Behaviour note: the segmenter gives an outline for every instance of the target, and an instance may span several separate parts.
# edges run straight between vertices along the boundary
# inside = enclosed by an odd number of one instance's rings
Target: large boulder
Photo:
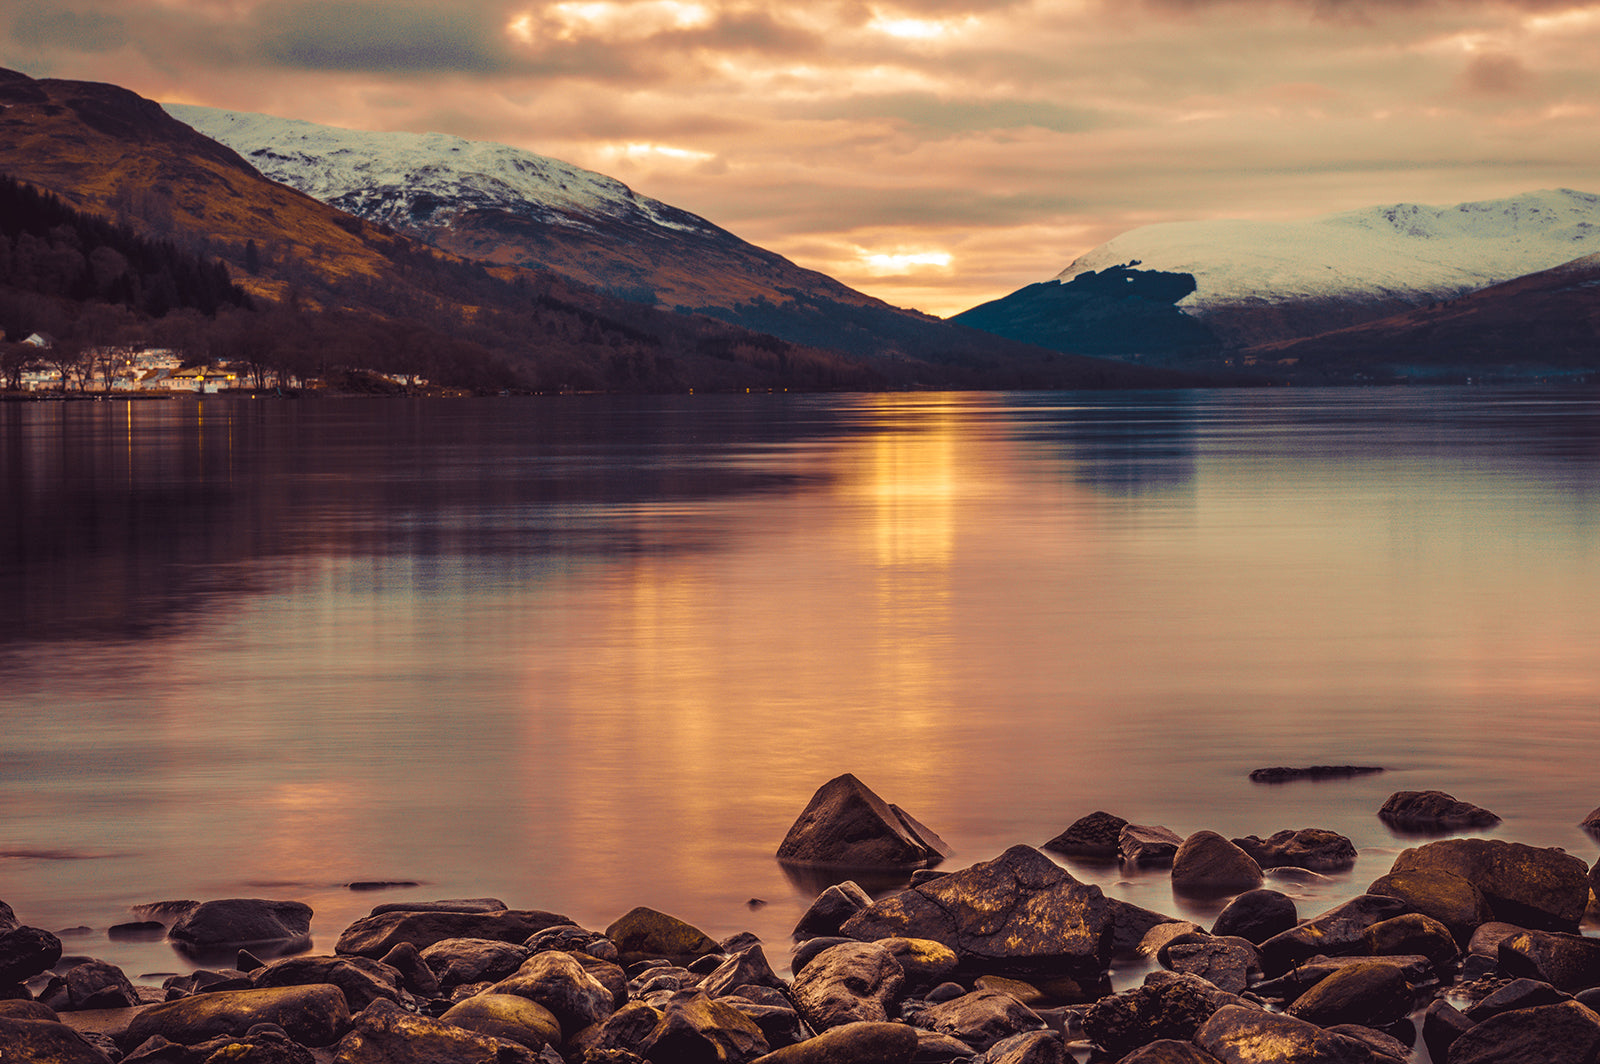
[[[908,889],[878,901],[845,923],[843,933],[862,940],[896,937],[931,939],[953,949],[966,969],[1025,975],[1097,976],[1108,964],[1111,952],[1111,924],[1108,902],[1098,887],[1082,884],[1036,849],[1016,845],[997,858]]]
[[[1297,830],[1282,830],[1264,839],[1252,836],[1232,840],[1263,868],[1290,866],[1321,872],[1343,870],[1354,864],[1358,853],[1350,839],[1334,831],[1316,828],[1306,828]]]
[[[1562,1003],[1505,1012],[1489,1018],[1461,1034],[1449,1047],[1447,1064],[1592,1064],[1600,1054],[1600,1016],[1573,1000]]]
[[[447,992],[465,984],[497,981],[515,972],[532,954],[531,949],[518,944],[490,939],[462,938],[440,940],[420,950],[420,957],[434,975],[440,989]]]
[[[350,1026],[351,1017],[345,997],[336,985],[319,985],[209,992],[146,1008],[133,1017],[121,1041],[129,1049],[156,1035],[180,1044],[191,1045],[222,1035],[241,1035],[257,1024],[268,1023],[282,1027],[293,1040],[308,1046],[327,1046],[339,1040]]]
[[[570,1037],[587,1026],[605,1021],[615,1010],[615,997],[612,991],[587,971],[579,961],[569,954],[558,952],[544,952],[531,956],[516,973],[493,985],[489,992],[521,996],[542,1006],[557,1018],[565,1037]]]
[[[1081,818],[1039,848],[1069,856],[1103,860],[1115,860],[1119,853],[1120,831],[1129,823],[1125,819],[1103,811],[1096,811]]]
[[[759,1026],[737,1009],[697,991],[682,991],[665,1004],[656,1026],[640,1043],[637,1053],[652,1064],[673,1064],[704,1061],[720,1064],[745,1064],[767,1054],[770,1048]]]
[[[1363,1041],[1290,1016],[1239,1005],[1227,1005],[1215,1012],[1195,1034],[1194,1043],[1222,1064],[1387,1064],[1400,1064],[1401,1059],[1380,1053]]]
[[[1251,982],[1262,974],[1259,952],[1253,943],[1241,938],[1208,936],[1203,933],[1182,937],[1166,944],[1157,954],[1159,962],[1171,971],[1197,976],[1230,993],[1242,993]]]
[[[42,929],[20,925],[0,934],[0,988],[23,982],[52,968],[62,956],[62,944],[57,936]]]
[[[1367,889],[1366,893],[1394,897],[1406,902],[1412,910],[1437,920],[1448,928],[1460,947],[1465,948],[1479,926],[1494,919],[1493,911],[1479,890],[1464,877],[1441,869],[1416,869],[1408,871],[1392,872],[1374,881]]]
[[[535,933],[549,927],[574,924],[567,916],[536,910],[498,910],[482,912],[387,910],[357,921],[344,930],[335,946],[335,953],[360,955],[379,959],[400,943],[410,943],[420,951],[440,941],[459,938],[489,939],[521,944]]]
[[[0,1060],[16,1061],[20,1064],[111,1064],[113,1058],[88,1042],[74,1029],[62,1023],[44,1020],[18,1019],[0,1016]]]
[[[1184,839],[1171,829],[1160,825],[1144,825],[1126,824],[1119,833],[1118,851],[1123,862],[1138,866],[1163,867],[1170,865]]]
[[[862,887],[853,881],[848,880],[841,883],[830,885],[816,898],[798,922],[793,933],[796,940],[837,935],[844,921],[872,904],[872,899]]]
[[[1588,865],[1561,849],[1536,847],[1493,839],[1449,839],[1406,850],[1397,856],[1390,872],[1447,871],[1469,881],[1482,895],[1498,920],[1537,930],[1576,931],[1589,901]]]
[[[1379,817],[1392,826],[1419,831],[1438,831],[1491,826],[1500,823],[1501,817],[1469,802],[1461,801],[1442,791],[1397,791],[1389,797],[1379,811]]]
[[[180,916],[168,930],[168,936],[181,950],[195,955],[248,948],[259,955],[285,953],[310,946],[310,924],[313,913],[311,907],[301,902],[258,899],[224,899],[201,903]]]
[[[904,970],[888,950],[875,943],[851,942],[831,947],[819,954],[797,974],[790,989],[797,1010],[813,1029],[819,1032],[851,1022],[883,1022],[893,1015],[905,982]]]
[[[1276,935],[1294,927],[1298,921],[1297,908],[1293,899],[1279,891],[1259,887],[1239,895],[1230,902],[1217,917],[1211,930],[1212,935],[1241,937],[1257,945]]]
[[[625,967],[646,960],[667,960],[673,964],[686,965],[697,958],[722,953],[720,945],[701,930],[673,916],[643,906],[632,909],[607,927],[606,936],[616,945],[620,955],[619,962]]]
[[[1263,967],[1268,975],[1280,974],[1318,954],[1335,955],[1358,953],[1363,950],[1363,937],[1368,928],[1382,921],[1404,914],[1407,910],[1406,903],[1395,898],[1363,894],[1265,941],[1260,945]]]
[[[854,868],[882,868],[909,870],[938,864],[953,852],[937,835],[895,805],[889,804],[849,773],[829,781],[819,788],[788,832],[777,851],[779,860],[796,864]]]
[[[1500,941],[1498,949],[1498,965],[1505,974],[1540,980],[1565,991],[1578,991],[1600,986],[1600,940],[1575,934],[1526,930]]]
[[[1442,974],[1447,973],[1459,958],[1460,950],[1448,928],[1438,921],[1419,913],[1406,913],[1372,925],[1363,932],[1360,952],[1373,956],[1420,955],[1427,957],[1436,972]]]
[[[1193,892],[1231,892],[1255,889],[1263,883],[1261,867],[1248,853],[1216,832],[1203,830],[1190,835],[1180,846],[1173,857],[1171,876],[1174,890]]]
[[[534,1052],[516,1041],[489,1036],[431,1017],[406,1012],[392,1002],[379,999],[355,1016],[350,1030],[339,1043],[333,1059],[334,1064],[538,1064]]]
[[[700,985],[700,989],[714,998],[720,998],[742,987],[755,986],[768,987],[783,991],[787,991],[787,984],[775,973],[765,955],[763,948],[758,944],[727,957],[718,967],[708,974]]]
[[[1121,1059],[1120,1064],[1218,1064],[1217,1060],[1188,1040],[1162,1039],[1143,1046]]]
[[[877,944],[888,950],[900,964],[905,974],[908,988],[931,988],[949,979],[959,967],[959,959],[953,950],[941,943],[926,939],[896,937],[877,940]]]
[[[779,1049],[757,1059],[756,1064],[892,1064],[909,1064],[919,1045],[915,1029],[900,1023],[860,1021],[840,1025],[819,1033],[816,1037],[797,1044]]]
[[[313,956],[299,956],[276,961],[250,972],[251,986],[264,989],[269,988],[325,984],[338,986],[352,1011],[359,1011],[375,1000],[382,998],[404,1005],[410,1001],[402,986],[402,973],[386,964],[363,957]]]
[[[1090,1038],[1115,1060],[1145,1045],[1164,1040],[1191,1040],[1202,1025],[1221,1007],[1239,1003],[1239,998],[1196,976],[1159,974],[1150,976],[1142,987],[1100,999],[1087,1009],[1083,1018],[1084,1029]]]
[[[549,1045],[560,1043],[562,1034],[559,1022],[546,1008],[519,995],[484,993],[466,999],[448,1009],[439,1018],[442,1022],[504,1041],[509,1040],[535,1051]]]
[[[60,980],[59,994],[52,995],[47,991],[44,997],[51,999],[51,1005],[59,1010],[78,1011],[137,1007],[143,1004],[136,989],[120,967],[101,961],[87,961],[73,966]]]
[[[985,1050],[1002,1040],[1023,1032],[1044,1029],[1045,1025],[1039,1015],[1010,995],[992,990],[979,990],[920,1011],[912,1019],[913,1025],[951,1036],[980,1050]]]
[[[1289,1015],[1326,1027],[1348,1023],[1355,1023],[1378,1027],[1401,1019],[1412,1010],[1413,991],[1401,967],[1387,962],[1374,960],[1342,967],[1313,986],[1296,1000],[1287,1010]]]

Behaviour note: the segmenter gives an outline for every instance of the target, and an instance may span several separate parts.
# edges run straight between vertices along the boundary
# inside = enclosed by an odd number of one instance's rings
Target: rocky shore
[[[1323,913],[1301,913],[1290,896],[1265,886],[1267,869],[1349,868],[1355,852],[1348,839],[1315,827],[1235,840],[1204,830],[1181,838],[1159,825],[1133,825],[1102,811],[1083,817],[1040,848],[1017,844],[989,862],[936,872],[949,850],[931,830],[847,775],[822,786],[779,849],[779,859],[839,872],[800,919],[791,942],[762,942],[747,932],[719,942],[672,915],[637,907],[602,929],[582,928],[564,916],[487,898],[385,903],[344,929],[330,955],[306,955],[312,911],[300,903],[255,898],[151,903],[117,934],[162,935],[196,967],[157,986],[136,986],[113,964],[62,955],[61,940],[0,903],[0,1064],[741,1064],[1063,1064],[1067,1061],[1142,1064],[1258,1064],[1273,1063],[1594,1064],[1600,1055],[1600,944],[1579,931],[1595,904],[1596,870],[1566,851],[1486,838],[1440,838],[1403,851],[1364,893]],[[1046,850],[1125,864],[1170,866],[1174,890],[1228,899],[1210,928],[1111,898],[1052,860]],[[1448,794],[1400,792],[1382,814],[1444,825],[1483,822]],[[910,885],[874,899],[845,873],[848,868],[906,871]],[[1160,965],[1137,987],[1113,993],[1107,971],[1136,957]]]

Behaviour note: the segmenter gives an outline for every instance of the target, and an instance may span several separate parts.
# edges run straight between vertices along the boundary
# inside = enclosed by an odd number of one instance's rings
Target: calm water
[[[0,405],[0,896],[28,924],[85,928],[67,948],[124,964],[134,976],[188,969],[164,944],[111,942],[104,931],[142,901],[243,896],[303,899],[316,909],[315,949],[378,901],[491,895],[602,927],[637,903],[681,915],[718,937],[751,928],[777,959],[816,885],[788,878],[770,855],[817,785],[847,770],[943,834],[962,865],[1044,839],[1096,808],[1140,822],[1240,835],[1319,825],[1349,834],[1362,853],[1353,872],[1293,890],[1310,913],[1363,890],[1406,844],[1374,816],[1391,791],[1440,787],[1503,815],[1495,835],[1596,855],[1597,843],[1574,825],[1600,802],[1600,395],[1562,391],[1359,391],[426,401],[195,401]],[[1216,909],[1172,896],[1164,875],[1073,867],[1114,894],[1205,922]],[[1383,764],[1385,775],[1324,784],[1252,785],[1251,768],[1320,763]],[[358,894],[345,883],[415,879],[417,889]]]

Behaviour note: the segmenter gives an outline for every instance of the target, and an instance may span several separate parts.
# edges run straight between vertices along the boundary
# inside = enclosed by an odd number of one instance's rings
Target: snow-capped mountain
[[[278,117],[181,104],[163,104],[169,114],[243,155],[265,176],[299,190],[327,204],[375,222],[404,228],[444,225],[470,210],[494,209],[564,226],[591,226],[600,221],[633,223],[708,234],[717,230],[704,219],[636,193],[613,178],[547,157],[498,143],[473,141],[443,134],[383,133],[348,130]]]
[[[1600,196],[1562,189],[1444,207],[1407,204],[1373,207],[1296,221],[1205,220],[1159,224],[1133,229],[1082,255],[1057,276],[1063,283],[1085,272],[1138,260],[1143,269],[1193,274],[1197,289],[1178,306],[1200,313],[1218,306],[1250,302],[1282,303],[1329,298],[1395,298],[1417,302],[1448,298],[1560,264],[1600,249]]]

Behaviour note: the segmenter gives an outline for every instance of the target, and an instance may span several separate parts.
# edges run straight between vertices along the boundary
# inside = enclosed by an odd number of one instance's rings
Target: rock
[[[943,944],[932,940],[900,937],[878,939],[877,944],[888,950],[900,964],[905,974],[908,989],[932,987],[948,979],[957,971],[959,961],[955,952]]]
[[[1421,1037],[1432,1061],[1443,1062],[1447,1060],[1449,1048],[1459,1037],[1473,1026],[1474,1022],[1447,1001],[1440,998],[1431,1003],[1426,1010],[1422,1022]]]
[[[1395,897],[1405,902],[1412,910],[1437,920],[1450,930],[1459,947],[1465,948],[1478,926],[1493,919],[1493,912],[1481,893],[1470,881],[1455,873],[1442,870],[1419,869],[1388,874],[1371,883],[1366,893]]]
[[[861,1021],[878,1022],[888,1020],[905,984],[904,972],[889,950],[874,943],[853,942],[832,947],[819,953],[795,978],[790,990],[797,1009],[813,1029],[819,1032],[848,1023]]]
[[[1064,1039],[1058,1032],[1050,1030],[1023,1032],[1003,1039],[972,1060],[970,1064],[1073,1064],[1074,1059],[1067,1051]]]
[[[566,1043],[569,1054],[584,1060],[592,1059],[597,1053],[620,1050],[635,1053],[661,1020],[663,1013],[658,1009],[641,1001],[631,1001],[615,1012],[601,1024],[581,1032]]]
[[[1419,954],[1427,957],[1435,970],[1441,974],[1447,973],[1459,958],[1459,950],[1449,929],[1437,920],[1419,913],[1408,913],[1376,923],[1363,932],[1360,951],[1373,956]]]
[[[724,959],[719,966],[706,976],[699,987],[712,998],[720,998],[743,986],[760,986],[774,988],[782,991],[787,989],[787,984],[773,971],[760,944]]]
[[[826,936],[811,939],[796,946],[791,956],[790,963],[790,971],[797,975],[810,961],[823,951],[833,946],[857,940],[838,936]]]
[[[769,1047],[776,1048],[804,1041],[811,1033],[801,1019],[798,1013],[791,1005],[774,1003],[759,1003],[735,995],[719,999],[724,1004],[737,1010],[755,1023],[761,1031]]]
[[[1251,989],[1256,996],[1266,999],[1281,999],[1286,1002],[1293,1002],[1312,987],[1347,967],[1381,961],[1400,968],[1407,981],[1414,986],[1432,981],[1435,974],[1431,961],[1420,955],[1378,957],[1315,957],[1277,978],[1254,984]]]
[[[1600,940],[1574,934],[1526,930],[1502,940],[1498,948],[1499,968],[1508,975],[1541,980],[1565,991],[1578,991],[1600,986]]]
[[[332,984],[275,988],[208,992],[149,1007],[133,1017],[121,1041],[124,1046],[137,1046],[155,1034],[181,1044],[190,1045],[222,1035],[242,1035],[258,1023],[276,1023],[295,1041],[308,1046],[326,1046],[338,1041],[352,1023],[344,994]]]
[[[63,980],[67,1009],[76,1011],[138,1007],[143,1004],[136,990],[121,968],[102,961],[89,961],[74,966],[66,972]]]
[[[498,910],[486,912],[460,912],[448,910],[388,910],[357,921],[345,929],[335,945],[335,953],[381,958],[401,942],[408,942],[420,951],[440,941],[461,938],[487,939],[521,944],[535,933],[549,927],[574,924],[567,916],[535,910]]]
[[[1259,953],[1253,944],[1238,938],[1220,938],[1196,935],[1194,940],[1176,940],[1168,943],[1158,954],[1161,963],[1171,971],[1201,977],[1225,992],[1241,994],[1253,979],[1262,975]]]
[[[1412,1010],[1413,990],[1399,966],[1381,961],[1370,961],[1341,968],[1306,991],[1287,1010],[1289,1015],[1325,1027],[1347,1023],[1358,1023],[1380,1026],[1399,1020]]]
[[[539,1064],[533,1052],[517,1042],[484,1035],[441,1020],[406,1012],[392,1002],[379,999],[355,1016],[350,1031],[339,1043],[333,1058],[334,1064]]]
[[[1027,846],[1016,846],[994,859],[882,899],[846,922],[843,933],[862,940],[896,937],[931,939],[953,949],[965,968],[1026,976],[1037,974],[1097,977],[1107,965],[1111,951],[1109,905],[1098,887],[1081,884],[1042,853]]]
[[[643,1058],[656,1064],[697,1061],[716,1062],[720,1064],[744,1064],[768,1053],[770,1048],[757,1025],[738,1010],[697,991],[683,991],[667,1003],[656,1026],[642,1042],[638,1051]]]
[[[166,933],[166,926],[158,921],[137,921],[113,925],[107,929],[107,937],[113,941],[154,941],[163,938]]]
[[[1187,1040],[1163,1039],[1146,1045],[1123,1057],[1120,1064],[1217,1064],[1217,1060]]]
[[[1576,931],[1588,903],[1588,869],[1584,862],[1558,849],[1536,847],[1490,839],[1449,839],[1402,851],[1395,861],[1390,874],[1422,870],[1450,872],[1467,880],[1481,893],[1498,920],[1537,930]]]
[[[23,982],[52,968],[61,958],[62,946],[59,938],[47,931],[27,926],[19,926],[0,934],[0,987]]]
[[[1261,943],[1263,969],[1269,975],[1279,974],[1318,954],[1336,955],[1357,952],[1361,947],[1363,934],[1372,925],[1406,912],[1405,902],[1393,898],[1373,895],[1361,895]]]
[[[1493,991],[1471,1006],[1465,1014],[1473,1023],[1480,1022],[1500,1013],[1559,1003],[1572,998],[1547,982],[1526,978],[1517,978]]]
[[[1112,928],[1112,948],[1114,954],[1126,956],[1137,952],[1150,932],[1158,926],[1181,923],[1198,930],[1198,926],[1186,921],[1137,906],[1117,898],[1107,898]]]
[[[375,1000],[386,999],[406,1006],[411,1001],[401,987],[401,973],[381,962],[362,957],[300,956],[272,962],[250,973],[251,986],[261,989],[283,987],[328,984],[339,988],[351,1010],[359,1011]]]
[[[917,1047],[912,1057],[913,1064],[953,1064],[958,1061],[968,1064],[974,1059],[975,1049],[956,1038],[934,1031],[921,1028],[910,1028],[916,1032]]]
[[[1218,936],[1237,936],[1259,945],[1273,936],[1294,927],[1299,919],[1294,900],[1281,892],[1264,887],[1245,892],[1232,900],[1218,916],[1210,932]]]
[[[62,1023],[43,1020],[17,1019],[0,1015],[0,1059],[13,1060],[26,1064],[111,1064],[113,1058],[88,1042],[72,1028]]]
[[[620,954],[620,963],[625,967],[640,960],[665,959],[676,965],[685,965],[699,957],[720,954],[720,946],[701,930],[675,917],[644,907],[637,907],[616,920],[606,929],[606,937],[616,944]]]
[[[1148,1044],[1163,1040],[1191,1040],[1197,1031],[1219,1008],[1240,1002],[1238,998],[1195,976],[1162,974],[1163,978],[1152,976],[1140,988],[1103,998],[1090,1006],[1083,1015],[1084,1031],[1095,1043],[1116,1059]]]
[[[918,1013],[912,1020],[913,1025],[948,1035],[981,1050],[987,1049],[1003,1039],[1022,1032],[1044,1029],[1045,1025],[1039,1015],[1008,994],[989,990],[978,990],[947,1002],[932,1006]]]
[[[382,957],[380,962],[398,972],[407,991],[420,997],[431,998],[438,996],[440,991],[436,976],[423,960],[417,947],[407,941],[397,944]]]
[[[1591,1064],[1600,1053],[1600,1016],[1574,1001],[1511,1011],[1488,1018],[1461,1034],[1449,1048],[1448,1064],[1520,1064],[1525,1061],[1545,1064]]]
[[[1409,1061],[1411,1057],[1411,1046],[1415,1041],[1415,1030],[1407,1023],[1394,1025],[1394,1029],[1408,1033],[1409,1044],[1392,1035],[1365,1025],[1352,1023],[1334,1025],[1325,1029],[1330,1032],[1344,1035],[1367,1046],[1381,1058],[1397,1061]]]
[[[502,900],[494,898],[477,898],[475,899],[448,899],[425,902],[409,901],[383,903],[373,907],[368,915],[375,916],[393,912],[433,912],[486,913],[507,911],[509,907]]]
[[[1119,834],[1119,854],[1125,863],[1141,866],[1162,867],[1170,864],[1184,840],[1172,830],[1163,826],[1127,824]]]
[[[850,774],[841,775],[819,787],[776,851],[780,860],[797,864],[855,868],[885,868],[908,870],[936,865],[953,852],[937,835],[896,806],[888,803]]]
[[[491,939],[458,938],[440,940],[420,950],[421,959],[433,973],[441,990],[447,992],[463,984],[499,980],[517,971],[532,954],[526,946]]]
[[[816,1037],[795,1045],[779,1049],[758,1059],[756,1064],[877,1064],[909,1064],[919,1044],[916,1032],[905,1024],[863,1021],[843,1024],[821,1032]]]
[[[1042,1003],[1046,996],[1042,990],[1030,983],[997,975],[983,975],[974,980],[973,990],[993,991],[1008,995],[1024,1005],[1032,1007]],[[963,995],[956,993],[945,1000],[952,1000]]]
[[[191,954],[215,951],[232,951],[244,946],[259,952],[283,953],[309,945],[310,924],[313,913],[311,907],[300,902],[257,899],[224,899],[201,903],[178,918],[168,930],[168,937],[181,949]]]
[[[1259,888],[1263,882],[1261,868],[1244,850],[1214,831],[1199,831],[1185,839],[1172,859],[1172,883],[1175,890],[1194,892],[1229,892]]]
[[[19,925],[12,907],[0,900],[0,934],[13,930]]]
[[[1477,827],[1488,827],[1500,823],[1501,818],[1488,810],[1457,799],[1441,791],[1397,791],[1389,797],[1379,811],[1378,816],[1391,826],[1416,830],[1447,830]]]
[[[865,890],[853,881],[846,881],[828,887],[818,896],[798,922],[793,933],[796,940],[837,935],[842,924],[848,919],[869,906],[873,901]]]
[[[1109,813],[1097,811],[1081,818],[1039,848],[1070,856],[1107,860],[1118,858],[1120,834],[1129,821]]]
[[[167,978],[162,985],[166,992],[165,1000],[173,1000],[199,993],[232,990],[245,990],[254,988],[249,975],[241,971],[228,969],[214,970],[198,969],[187,976],[175,976]]]
[[[602,932],[566,925],[557,925],[538,931],[522,943],[531,953],[554,951],[576,954],[580,953],[615,964],[620,964],[620,952],[614,943]]]
[[[1298,867],[1320,872],[1339,871],[1350,867],[1356,862],[1357,852],[1350,838],[1327,829],[1305,828],[1297,830],[1282,830],[1264,839],[1253,836],[1232,840],[1263,868],[1286,866]]]
[[[536,1051],[547,1045],[559,1044],[562,1039],[561,1027],[555,1016],[538,1003],[517,995],[493,993],[484,993],[467,999],[453,1006],[439,1017],[440,1021],[478,1034],[516,1043]]]
[[[1172,941],[1198,934],[1205,935],[1204,931],[1199,925],[1189,921],[1178,921],[1174,920],[1159,924],[1150,929],[1138,945],[1137,952],[1140,956],[1155,957]]]
[[[1491,921],[1480,926],[1469,941],[1468,952],[1475,956],[1487,958],[1498,965],[1499,947],[1502,942],[1526,930],[1513,924],[1496,921]]]
[[[1399,1064],[1394,1058],[1380,1055],[1364,1042],[1336,1032],[1325,1031],[1316,1025],[1293,1017],[1238,1005],[1228,1005],[1215,1012],[1196,1033],[1193,1042],[1223,1064]]]
[[[566,954],[578,962],[586,972],[609,990],[612,994],[615,1008],[627,1002],[629,995],[628,980],[624,970],[617,965],[603,960],[586,953],[577,952]]]
[[[42,1020],[52,1022],[59,1022],[60,1018],[53,1009],[38,1000],[0,1000],[0,1018]]]
[[[592,976],[573,956],[558,952],[537,953],[525,961],[516,973],[494,984],[490,992],[521,996],[539,1004],[556,1017],[565,1036],[569,1038],[582,1028],[605,1021],[615,1010],[613,992]]]
[[[1280,783],[1298,780],[1316,780],[1346,778],[1384,772],[1383,767],[1361,766],[1347,766],[1312,766],[1303,768],[1281,767],[1264,768],[1251,771],[1249,778],[1254,782],[1267,783]]]

